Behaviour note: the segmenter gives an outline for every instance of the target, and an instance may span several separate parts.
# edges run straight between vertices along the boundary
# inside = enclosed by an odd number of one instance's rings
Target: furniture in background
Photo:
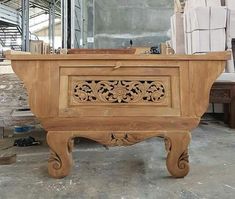
[[[232,41],[232,46],[233,58],[235,61],[235,38],[233,38]],[[235,65],[235,64],[234,63],[234,65]]]
[[[72,159],[73,139],[77,137],[89,138],[107,146],[129,146],[150,138],[159,136],[165,139],[166,148],[168,153],[166,163],[169,173],[175,177],[185,177],[189,171],[188,146],[191,139],[191,130],[198,126],[201,117],[207,109],[209,101],[209,94],[211,86],[224,69],[226,60],[230,58],[230,53],[211,53],[204,55],[148,55],[126,54],[100,54],[98,49],[95,54],[36,55],[7,55],[12,62],[12,66],[15,72],[24,82],[28,92],[31,110],[39,120],[47,132],[47,141],[51,151],[48,166],[49,173],[52,177],[61,178],[68,175],[73,163]]]
[[[224,122],[230,125],[229,126],[229,127],[235,129],[235,79],[234,82],[216,82],[213,86],[211,90],[210,97],[210,103],[213,103],[224,104]]]

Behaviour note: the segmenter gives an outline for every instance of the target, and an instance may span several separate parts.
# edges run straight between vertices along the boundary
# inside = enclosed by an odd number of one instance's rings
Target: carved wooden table
[[[7,57],[12,60],[12,65],[15,72],[24,82],[29,95],[29,103],[32,111],[39,119],[42,125],[47,131],[47,142],[51,149],[51,154],[48,167],[49,173],[52,177],[61,178],[69,174],[72,164],[73,137],[82,137],[91,139],[108,146],[132,145],[146,139],[158,136],[164,137],[168,153],[166,164],[169,171],[174,177],[184,177],[189,173],[188,154],[188,147],[191,137],[190,131],[198,125],[200,118],[207,109],[209,101],[209,95],[211,86],[224,69],[225,61],[231,56],[226,53],[214,53],[205,55],[182,56],[140,55],[98,55],[94,54],[86,55],[11,55]]]

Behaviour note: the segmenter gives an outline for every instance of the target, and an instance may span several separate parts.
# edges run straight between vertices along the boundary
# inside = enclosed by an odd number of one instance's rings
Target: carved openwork
[[[135,144],[143,140],[141,140],[141,139],[132,135],[127,133],[121,134],[116,133],[115,135],[115,133],[111,133],[110,136],[110,140],[108,140],[106,141],[108,146],[126,146]]]
[[[164,102],[166,99],[166,87],[163,82],[159,81],[141,80],[81,80],[74,80],[71,84],[71,89],[70,93],[74,103],[100,103],[98,104],[107,103],[116,103],[120,104],[131,103],[145,103],[149,104],[150,103],[155,104]]]

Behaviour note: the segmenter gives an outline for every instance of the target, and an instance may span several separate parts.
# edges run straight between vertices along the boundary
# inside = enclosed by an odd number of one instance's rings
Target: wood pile
[[[41,40],[30,40],[30,50],[31,54],[50,54],[50,48],[49,44],[48,44]]]

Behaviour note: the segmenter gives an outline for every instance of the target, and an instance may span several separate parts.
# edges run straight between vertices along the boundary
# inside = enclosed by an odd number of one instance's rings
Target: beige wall
[[[41,30],[34,33],[38,36],[48,36],[48,28],[45,28]],[[61,23],[59,23],[55,25],[55,36],[61,36]]]

